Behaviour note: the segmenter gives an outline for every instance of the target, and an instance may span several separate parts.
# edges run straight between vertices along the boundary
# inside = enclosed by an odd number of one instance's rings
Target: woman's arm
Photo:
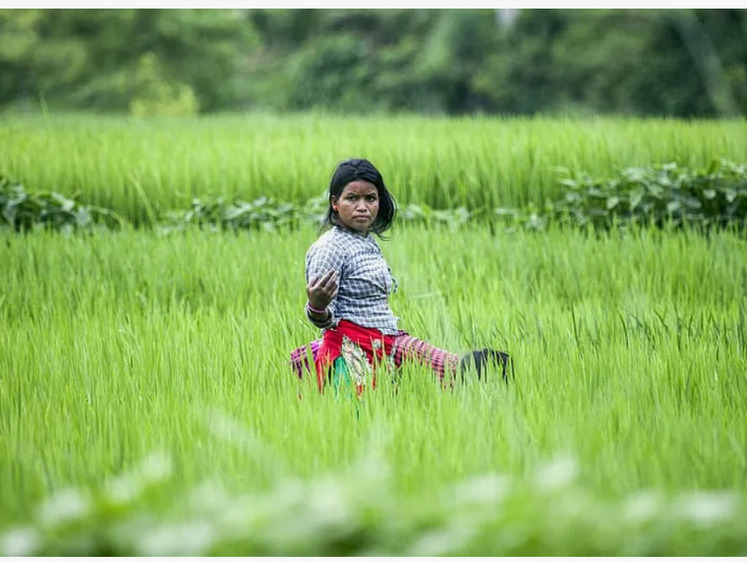
[[[313,324],[320,328],[326,328],[334,323],[334,304],[339,287],[340,276],[345,258],[342,252],[333,244],[315,244],[308,252],[306,258],[306,270],[307,292],[308,299],[306,307],[306,315]]]

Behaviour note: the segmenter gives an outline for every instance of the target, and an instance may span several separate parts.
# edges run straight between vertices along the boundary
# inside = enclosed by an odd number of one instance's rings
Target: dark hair
[[[332,209],[331,197],[339,198],[344,189],[349,183],[360,180],[373,184],[377,189],[379,200],[379,208],[378,213],[370,229],[379,236],[390,228],[396,214],[396,202],[385,186],[382,176],[370,161],[363,159],[348,159],[337,165],[330,182],[328,194],[328,208],[323,218],[322,229],[337,224],[337,213]]]

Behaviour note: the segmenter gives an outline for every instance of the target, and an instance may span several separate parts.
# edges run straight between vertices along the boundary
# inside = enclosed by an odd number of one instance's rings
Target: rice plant
[[[627,233],[562,230],[505,232],[479,226],[459,229],[398,225],[382,248],[401,287],[391,303],[404,329],[447,349],[464,350],[487,345],[511,352],[516,362],[516,380],[508,387],[496,378],[443,389],[426,370],[410,366],[359,402],[318,394],[310,380],[299,380],[288,367],[289,351],[319,335],[304,319],[303,256],[316,231],[228,233],[189,229],[167,233],[129,229],[85,235],[0,233],[0,550],[1,554],[236,555],[342,554],[423,555],[744,555],[747,551],[747,369],[745,303],[747,251],[743,239],[730,232],[696,233],[633,229]]]
[[[0,173],[24,184],[29,191],[56,191],[66,196],[78,194],[85,203],[111,209],[134,223],[155,223],[160,215],[170,210],[187,208],[193,198],[214,197],[239,198],[249,202],[262,196],[300,204],[323,193],[336,163],[353,155],[373,160],[402,204],[423,203],[440,210],[462,206],[470,210],[518,207],[556,199],[562,191],[560,169],[589,172],[593,177],[609,178],[629,166],[653,166],[676,162],[679,166],[702,169],[721,157],[742,164],[747,154],[747,127],[743,118],[727,121],[689,121],[666,119],[591,118],[587,119],[496,117],[432,118],[414,116],[355,118],[310,113],[282,116],[259,114],[206,116],[199,118],[149,118],[77,115],[27,116],[7,114],[0,117]]]

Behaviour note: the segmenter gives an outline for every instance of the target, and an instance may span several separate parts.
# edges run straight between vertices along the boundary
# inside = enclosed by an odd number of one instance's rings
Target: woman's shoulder
[[[310,246],[307,254],[313,254],[319,252],[324,252],[332,250],[339,252],[342,248],[344,244],[341,244],[340,235],[336,228],[333,227],[320,235]]]
[[[334,228],[330,228],[317,237],[317,239],[312,243],[311,248],[323,246],[333,243],[337,237],[336,233]]]

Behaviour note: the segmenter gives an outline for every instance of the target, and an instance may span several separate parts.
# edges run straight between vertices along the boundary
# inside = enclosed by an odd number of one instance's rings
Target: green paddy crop
[[[220,196],[250,200],[263,195],[300,204],[323,193],[336,162],[355,155],[370,158],[382,171],[387,182],[402,203],[424,203],[439,209],[463,206],[471,210],[543,204],[561,194],[559,167],[576,172],[584,171],[601,178],[615,176],[628,166],[651,166],[672,163],[700,170],[721,157],[741,164],[747,154],[747,130],[744,119],[725,121],[687,121],[668,119],[591,118],[587,119],[468,117],[457,119],[410,116],[390,117],[340,117],[309,114],[282,116],[250,114],[207,116],[196,119],[140,119],[123,117],[72,115],[32,116],[4,115],[0,120],[0,173],[24,184],[29,191],[56,191],[68,196],[78,193],[85,203],[113,209],[135,224],[154,223],[165,211],[188,208],[192,197]]]
[[[630,166],[650,167],[671,162],[698,170],[722,158],[743,165],[747,149],[745,121],[526,118],[343,117],[310,115],[222,115],[188,119],[143,119],[84,115],[0,117],[0,175],[21,182],[30,193],[53,191],[114,211],[127,219],[121,231],[0,233],[0,555],[167,555],[357,555],[747,555],[747,243],[733,231],[645,229],[634,223],[626,233],[548,226],[546,231],[507,230],[498,224],[432,225],[398,223],[382,248],[400,287],[391,304],[405,330],[455,352],[488,346],[508,351],[515,360],[516,380],[458,381],[444,389],[427,370],[409,365],[359,402],[317,391],[309,376],[300,381],[288,365],[289,351],[319,336],[304,318],[303,257],[318,232],[304,223],[294,230],[232,232],[189,226],[169,231],[147,227],[199,200],[267,197],[301,204],[322,194],[338,160],[361,155],[376,163],[399,202],[452,210],[541,205],[561,194],[559,168],[604,179]]]
[[[441,388],[427,371],[411,366],[357,403],[317,392],[309,381],[299,381],[288,366],[288,353],[318,335],[304,317],[303,256],[316,231],[234,234],[190,229],[163,235],[146,229],[81,235],[0,233],[0,554],[265,554],[710,555],[747,553],[747,310],[747,244],[729,231],[700,236],[688,231],[634,230],[624,235],[555,229],[542,233],[500,232],[479,226],[457,229],[397,226],[382,249],[401,287],[391,303],[405,330],[454,351],[489,346],[509,351],[516,361],[516,379],[508,387],[495,378]],[[127,202],[124,184],[94,188],[94,193]],[[302,144],[302,151],[326,175],[325,151]],[[193,167],[218,182],[225,181],[211,162]],[[100,177],[115,177],[111,159],[103,159]],[[225,121],[243,147],[241,124]],[[117,121],[103,124],[102,134],[116,136]],[[151,195],[163,205],[171,187]],[[36,184],[53,180],[37,167]],[[62,156],[52,154],[50,166],[61,166]],[[404,172],[390,160],[381,167]],[[226,171],[236,166],[227,155]]]

